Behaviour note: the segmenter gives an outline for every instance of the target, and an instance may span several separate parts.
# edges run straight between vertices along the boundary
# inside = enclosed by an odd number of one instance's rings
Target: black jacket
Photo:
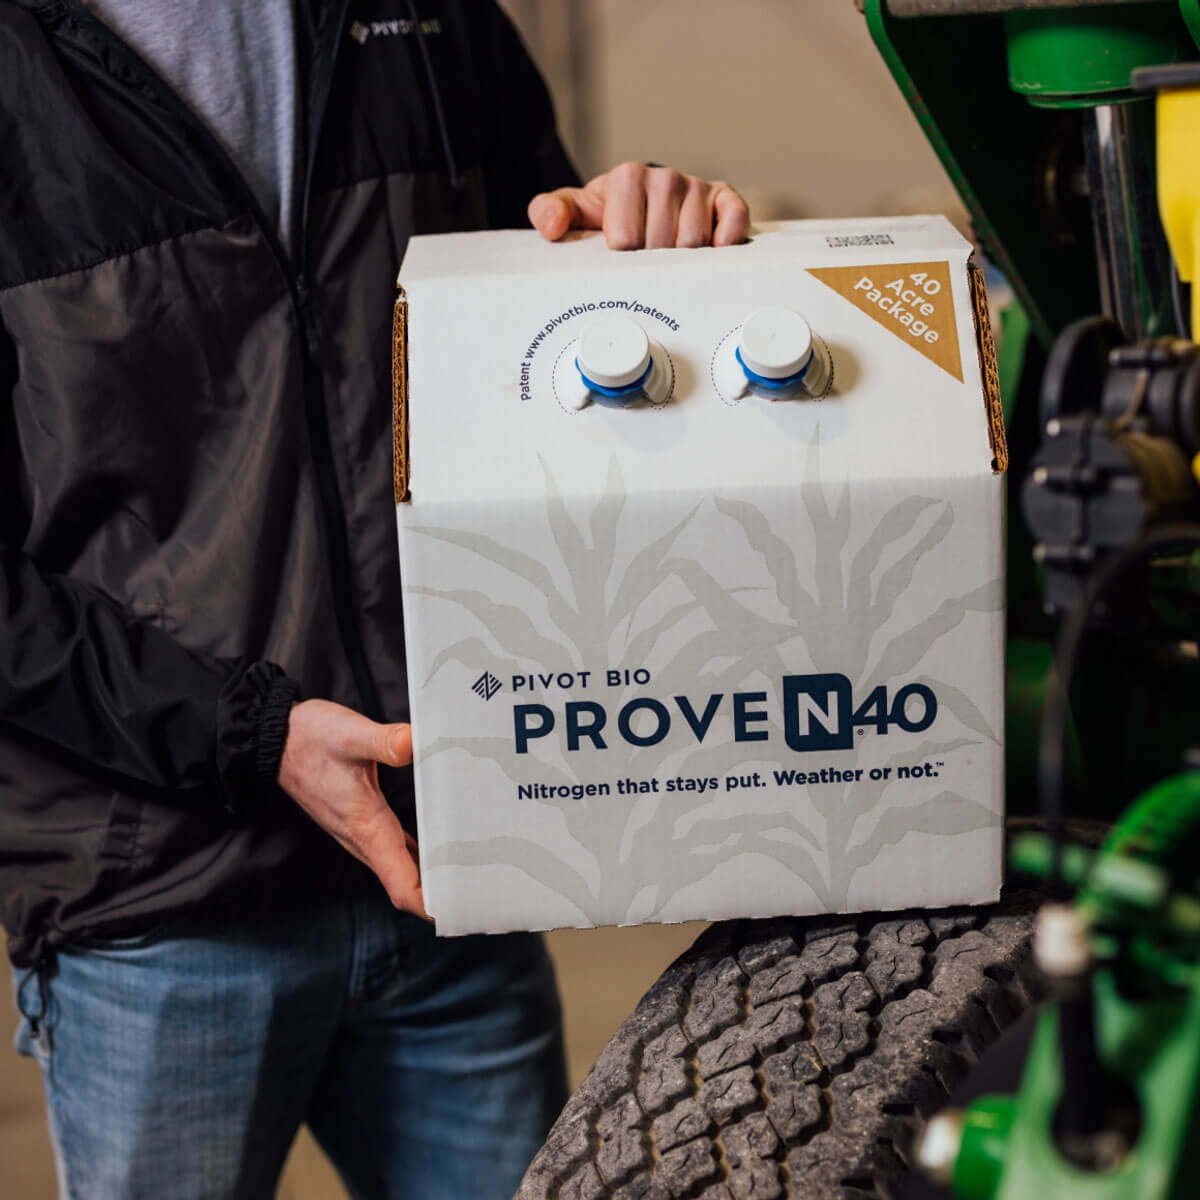
[[[359,868],[274,786],[290,703],[301,693],[347,703],[379,720],[408,718],[389,438],[389,325],[396,272],[411,233],[522,225],[533,193],[575,180],[555,133],[549,97],[511,26],[489,0],[300,0],[302,107],[306,132],[293,229],[281,240],[220,147],[168,88],[77,0],[0,0],[0,913],[16,964],[40,963],[63,941],[136,929],[202,903],[250,913],[308,893],[360,884]]]

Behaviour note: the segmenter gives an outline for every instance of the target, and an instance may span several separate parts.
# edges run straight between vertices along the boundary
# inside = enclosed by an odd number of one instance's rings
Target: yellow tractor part
[[[1162,87],[1157,96],[1157,172],[1159,209],[1166,235],[1181,280],[1192,285],[1191,312],[1192,340],[1200,339],[1200,83],[1199,79],[1193,86]]]

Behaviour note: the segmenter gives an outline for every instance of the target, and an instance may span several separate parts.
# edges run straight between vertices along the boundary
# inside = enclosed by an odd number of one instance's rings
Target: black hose
[[[1173,316],[1177,334],[1184,339],[1191,340],[1193,335],[1191,324],[1188,314],[1190,307],[1190,295],[1185,296],[1184,292],[1185,286],[1179,274],[1176,264],[1172,261],[1170,276],[1170,292]]]
[[[1082,642],[1094,608],[1130,573],[1156,556],[1171,550],[1200,545],[1200,523],[1180,522],[1161,525],[1145,534],[1137,544],[1113,555],[1101,564],[1088,579],[1078,601],[1064,617],[1056,643],[1055,665],[1047,691],[1039,745],[1038,778],[1039,809],[1050,833],[1053,845],[1053,864],[1050,882],[1050,895],[1056,899],[1066,898],[1067,890],[1062,873],[1062,857],[1065,837],[1063,784],[1066,722],[1071,682]]]
[[[1063,782],[1066,718],[1072,678],[1092,612],[1129,574],[1163,552],[1200,544],[1200,523],[1165,524],[1144,535],[1134,546],[1111,555],[1089,576],[1079,597],[1064,618],[1057,639],[1054,670],[1048,687],[1041,729],[1038,770],[1039,806],[1052,838],[1053,860],[1049,889],[1052,900],[1066,900],[1067,889],[1062,870],[1065,835]],[[1091,1155],[1096,1149],[1095,1137],[1109,1126],[1114,1097],[1120,1097],[1121,1087],[1103,1068],[1096,1041],[1095,1000],[1088,972],[1055,981],[1063,1092],[1057,1130],[1063,1152],[1078,1165],[1083,1165],[1080,1155]]]

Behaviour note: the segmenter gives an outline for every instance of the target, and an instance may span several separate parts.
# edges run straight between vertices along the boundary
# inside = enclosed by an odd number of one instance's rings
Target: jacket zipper
[[[295,234],[295,262],[242,174],[218,140],[169,85],[106,24],[86,8],[80,0],[67,0],[73,19],[126,53],[153,84],[163,105],[198,138],[213,161],[221,168],[267,243],[288,288],[293,316],[300,334],[304,409],[318,495],[324,521],[336,623],[342,645],[350,666],[364,714],[377,722],[383,719],[382,705],[367,660],[354,607],[351,566],[344,508],[332,447],[321,365],[321,345],[308,278],[308,227],[315,158],[350,0],[338,2],[328,61],[321,74],[310,79],[309,93],[318,100],[305,115],[307,133],[299,219]]]

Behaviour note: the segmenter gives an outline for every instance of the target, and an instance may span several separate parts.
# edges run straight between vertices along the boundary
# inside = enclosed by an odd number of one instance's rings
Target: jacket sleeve
[[[488,193],[488,219],[491,228],[520,228],[528,226],[527,207],[534,194],[559,187],[579,185],[580,179],[559,138],[551,96],[511,20],[490,0],[480,7],[487,12],[483,33],[487,43],[482,57],[486,65],[483,79],[481,124]]]
[[[156,625],[134,618],[117,601],[93,587],[64,576],[45,573],[16,544],[13,515],[18,509],[11,493],[4,504],[8,519],[0,522],[0,725],[87,773],[116,778],[125,785],[220,797],[231,811],[246,809],[265,786],[275,785],[291,706],[300,688],[275,664],[219,658],[189,651]],[[0,329],[0,402],[7,411],[15,370],[13,348]],[[0,436],[0,458],[10,490],[17,488],[16,454],[11,427]]]

